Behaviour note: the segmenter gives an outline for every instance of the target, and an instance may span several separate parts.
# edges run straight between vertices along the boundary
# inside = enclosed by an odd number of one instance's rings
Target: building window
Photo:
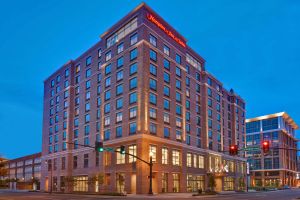
[[[138,36],[137,33],[133,35],[130,37],[130,45],[132,45],[136,44],[138,40]]]
[[[181,69],[180,68],[176,66],[175,71],[176,75],[179,77],[181,77]]]
[[[130,61],[136,59],[138,55],[138,51],[136,47],[135,49],[131,50],[130,53]]]
[[[156,105],[157,99],[156,95],[152,93],[149,93],[149,102],[154,105]]]
[[[168,148],[164,147],[162,149],[162,164],[168,164]]]
[[[174,173],[173,176],[173,192],[179,192],[180,190],[180,177],[179,173]]]
[[[164,123],[170,124],[168,123],[170,123],[170,115],[168,113],[164,113]]]
[[[118,123],[122,122],[122,115],[123,117],[122,112],[120,112],[116,114],[116,122]]]
[[[108,51],[105,55],[105,60],[106,62],[110,60],[112,58],[112,54],[111,51]]]
[[[116,80],[119,81],[123,79],[123,70],[119,71],[118,71],[116,75]]]
[[[163,62],[164,68],[168,70],[170,70],[170,61],[166,59],[164,59]]]
[[[136,73],[137,73],[138,66],[137,63],[133,63],[135,64],[130,65],[130,69],[129,72],[130,70],[129,74],[132,75]]]
[[[124,43],[120,43],[117,48],[117,52],[118,54],[124,51]]]
[[[151,64],[150,65],[150,70],[149,68],[150,74],[151,74],[155,76],[157,75],[157,67],[155,65]]]
[[[162,192],[164,193],[168,192],[168,173],[162,173]]]
[[[164,82],[169,83],[170,83],[170,74],[169,74],[165,72],[164,73]]]
[[[132,119],[136,117],[137,115],[137,107],[133,107],[129,109],[129,118]]]
[[[181,56],[177,54],[176,53],[175,61],[179,64],[181,64]]]
[[[111,73],[111,64],[108,64],[105,68],[105,75],[107,75]]]
[[[204,156],[200,155],[198,157],[198,163],[199,163],[198,167],[202,169],[204,168]]]
[[[149,40],[152,45],[156,47],[157,45],[157,38],[150,34]]]
[[[123,106],[123,98],[120,98],[116,100],[116,109],[121,109]]]
[[[120,95],[123,94],[123,84],[121,84],[117,86],[116,89],[116,95]]]
[[[108,38],[107,37],[106,44],[107,48],[108,48],[113,45],[117,42],[119,41],[130,33],[137,28],[137,18],[135,18],[132,20],[124,26],[119,29],[118,31]]]
[[[124,58],[122,57],[121,57],[117,59],[117,68],[119,68],[123,66],[124,62]]]
[[[156,119],[156,109],[152,108],[149,108],[149,115],[151,119]]]
[[[131,90],[136,88],[137,86],[137,77],[130,79],[129,82],[129,89]]]
[[[134,155],[136,156],[137,154],[137,149],[136,145],[130,145],[128,148],[129,154]],[[129,163],[137,162],[136,161],[136,157],[130,156],[129,157]]]
[[[157,54],[154,50],[150,49],[150,59],[154,61],[157,61]]]
[[[122,137],[122,126],[118,126],[117,128],[116,126],[116,136],[117,138]]]
[[[187,153],[186,157],[187,155],[186,160],[187,158],[186,163],[187,167],[192,167],[192,154],[191,153]]]
[[[129,104],[132,104],[137,102],[137,94],[138,93],[134,92],[130,94],[129,97]]]
[[[170,136],[170,128],[164,127],[164,136],[165,138],[169,138]]]
[[[104,140],[106,141],[110,139],[110,130],[108,129],[104,131]]]
[[[172,153],[172,164],[175,166],[180,166],[180,151],[178,150],[173,150]]]
[[[163,103],[165,111],[166,110],[170,110],[170,101],[166,99],[164,99]]]
[[[121,149],[119,148],[116,149],[117,151],[116,155],[117,154],[116,164],[125,164],[125,154],[122,154],[120,153]]]
[[[150,123],[149,126],[149,130],[151,134],[156,134],[157,132],[157,128],[156,124],[152,123]]]
[[[153,145],[150,145],[149,148],[149,160],[152,155],[152,162],[156,162],[156,157],[157,147]]]
[[[170,54],[170,48],[168,46],[164,45],[163,48],[164,55],[165,54],[169,56]]]
[[[151,78],[149,80],[149,85],[150,89],[155,90],[155,92],[157,88],[157,84],[156,80],[155,80]]]
[[[168,86],[164,86],[164,90],[163,91],[165,96],[169,97],[170,95],[170,88]]]
[[[129,134],[135,134],[136,132],[136,122],[132,122],[134,123],[130,123],[129,126]]]

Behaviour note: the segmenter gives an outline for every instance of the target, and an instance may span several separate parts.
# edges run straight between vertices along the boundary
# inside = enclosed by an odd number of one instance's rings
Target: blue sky
[[[150,0],[145,2],[157,12],[187,39],[190,46],[206,59],[206,69],[218,78],[228,89],[232,88],[247,101],[247,118],[286,110],[300,125],[300,86],[299,82],[300,68],[300,1],[296,0],[211,0],[165,1]],[[31,0],[23,1],[1,1],[0,12],[0,69],[0,154],[12,158],[41,151],[43,80],[70,59],[74,59],[98,41],[100,35],[139,4],[142,1],[132,0],[115,0],[107,1],[91,0],[87,1],[61,0],[35,1]]]

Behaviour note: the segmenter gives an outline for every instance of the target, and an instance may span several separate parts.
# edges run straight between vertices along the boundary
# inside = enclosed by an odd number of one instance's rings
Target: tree
[[[215,176],[213,174],[209,174],[208,177],[209,178],[208,181],[208,187],[212,190],[210,191],[214,191],[214,189],[216,186]]]
[[[7,162],[7,160],[5,159],[0,157],[0,187],[2,187],[6,188],[8,186],[7,184],[8,182],[6,181],[8,173]]]

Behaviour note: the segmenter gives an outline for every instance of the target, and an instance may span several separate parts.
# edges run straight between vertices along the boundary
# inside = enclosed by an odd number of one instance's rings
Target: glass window
[[[134,92],[130,94],[129,97],[129,103],[132,104],[137,102],[137,94],[138,93]]]
[[[168,97],[170,96],[170,88],[168,86],[164,86],[164,90],[162,91],[164,91],[164,95]]]
[[[110,72],[111,74],[111,64],[110,64],[106,66],[105,69],[105,75],[109,74]]]
[[[150,59],[154,61],[157,61],[157,54],[154,50],[150,49]]]
[[[118,71],[116,75],[117,82],[118,81],[119,81],[123,79],[123,70],[119,71]]]
[[[124,58],[122,57],[121,57],[117,59],[117,68],[119,68],[123,66],[124,62]]]
[[[170,110],[170,101],[166,99],[164,99],[164,109],[169,110]]]
[[[136,132],[136,127],[137,129],[136,122],[132,122],[134,123],[130,123],[129,126],[129,134],[135,134]]]
[[[134,155],[136,156],[137,154],[137,146],[135,145],[130,145],[128,148],[129,154]],[[130,156],[129,157],[129,163],[137,162],[136,161],[136,157]]]
[[[113,45],[117,42],[119,41],[127,35],[137,28],[137,18],[134,18],[129,22],[118,30],[118,31],[108,38],[107,37],[106,44],[107,48],[108,48]]]
[[[191,153],[187,153],[186,156],[187,156],[186,159],[187,159],[186,162],[187,167],[192,167],[192,154]]]
[[[133,107],[129,109],[129,113],[131,113],[129,115],[130,119],[135,118],[137,115],[137,107]]]
[[[120,154],[121,148],[120,148],[115,149],[119,152],[115,153],[117,154],[116,164],[125,164],[125,154],[121,154],[121,152]]]
[[[133,63],[135,64],[130,65],[130,75],[137,73],[138,66],[137,63]]]
[[[168,46],[164,45],[163,48],[164,55],[165,54],[169,56],[170,54],[170,48]]]
[[[123,52],[124,48],[124,43],[120,43],[117,48],[117,52],[118,54],[122,52]]]
[[[156,162],[156,157],[157,147],[153,145],[150,145],[149,148],[149,160],[152,155],[152,162]]]
[[[175,59],[178,64],[181,64],[181,56],[177,54],[176,55]]]
[[[170,128],[164,127],[164,136],[165,138],[169,138],[170,136]]]
[[[149,129],[151,134],[156,134],[157,132],[157,128],[156,124],[152,123],[149,124]]]
[[[123,94],[123,84],[121,84],[117,86],[116,89],[116,95],[120,95]]]
[[[157,98],[155,94],[151,93],[149,93],[149,102],[152,104],[156,105],[157,101]]]
[[[164,72],[164,82],[169,83],[170,83],[170,75],[168,73]]]
[[[164,68],[168,70],[170,70],[170,61],[166,59],[164,59],[163,62]]]
[[[136,47],[135,49],[131,50],[130,53],[130,60],[132,60],[136,59],[138,55],[138,51]]]
[[[116,100],[116,107],[117,109],[121,109],[123,106],[123,98],[120,98]]]
[[[150,36],[149,40],[152,45],[156,47],[157,45],[157,40],[155,36],[154,38],[154,36],[150,34]]]
[[[155,90],[155,92],[157,88],[157,84],[156,80],[155,80],[151,78],[149,80],[149,85],[150,89]]]
[[[108,51],[105,55],[105,60],[106,62],[110,60],[112,58],[112,54],[111,51]]]
[[[117,128],[116,126],[116,137],[119,138],[117,137],[122,137],[122,126],[118,126]]]
[[[133,35],[130,37],[130,45],[136,44],[138,40],[138,37],[137,33]]]
[[[130,89],[135,89],[137,86],[137,77],[130,79],[129,82],[129,89],[132,90]]]
[[[173,150],[172,153],[172,164],[175,166],[180,166],[180,151],[178,150]]]
[[[164,147],[162,149],[162,164],[168,164],[168,148]]]
[[[152,108],[149,108],[149,115],[151,119],[156,119],[156,109]]]
[[[176,66],[175,70],[176,69],[175,71],[177,76],[181,77],[181,69],[180,68]]]
[[[149,68],[150,74],[151,74],[155,76],[157,75],[157,67],[155,65],[151,64],[150,65],[150,70]]]

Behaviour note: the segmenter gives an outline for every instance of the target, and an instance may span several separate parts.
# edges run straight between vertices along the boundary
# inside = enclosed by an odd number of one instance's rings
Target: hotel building
[[[205,60],[187,45],[187,40],[150,8],[144,2],[100,36],[100,41],[76,59],[68,61],[44,81],[44,115],[43,119],[42,174],[41,187],[43,191],[100,192],[122,192],[144,194],[149,191],[149,166],[133,157],[113,152],[106,151],[99,153],[90,148],[79,145],[94,145],[96,141],[103,141],[105,148],[119,149],[122,144],[126,147],[126,151],[148,161],[151,154],[153,159],[153,193],[172,192],[191,192],[201,188],[205,191],[209,186],[209,175],[214,175],[217,191],[240,189],[238,182],[245,179],[245,155],[229,156],[228,149],[230,144],[236,144],[242,149],[245,145],[245,101],[232,90],[226,90],[221,83],[205,69]],[[103,181],[94,178],[100,174]]]
[[[284,112],[267,115],[246,120],[246,144],[247,148],[252,148],[252,151],[247,151],[246,156],[248,160],[250,168],[250,186],[278,187],[287,185],[290,186],[296,186],[297,180],[297,140],[295,137],[295,132],[298,128],[298,126],[288,114]],[[270,148],[269,152],[265,153],[262,151],[261,146],[263,141],[270,141]]]

